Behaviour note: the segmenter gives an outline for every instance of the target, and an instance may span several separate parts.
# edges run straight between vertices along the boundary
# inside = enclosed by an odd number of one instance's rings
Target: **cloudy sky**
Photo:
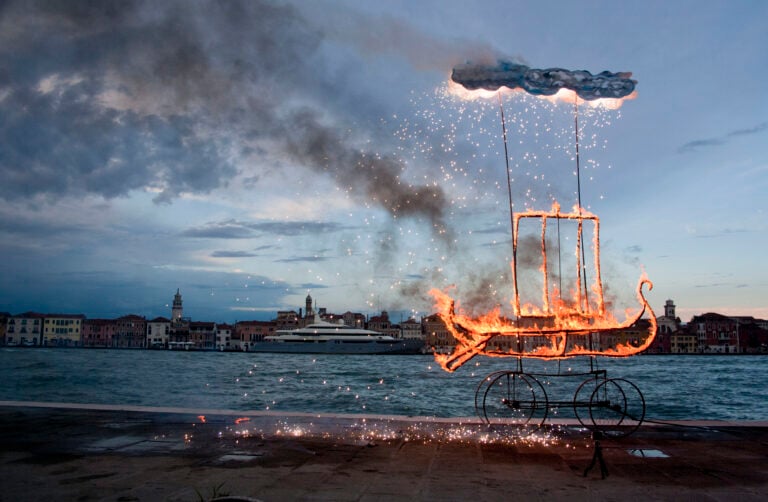
[[[0,311],[69,312],[95,317],[170,315],[172,295],[180,287],[187,315],[197,320],[273,319],[276,310],[300,308],[308,292],[328,311],[395,312],[397,317],[432,312],[428,289],[455,285],[458,299],[481,306],[508,303],[510,242],[508,200],[498,97],[466,100],[454,94],[447,85],[453,66],[502,59],[537,68],[632,72],[638,96],[617,109],[579,107],[581,204],[601,217],[602,272],[610,302],[631,306],[636,282],[644,270],[656,286],[648,297],[659,315],[666,299],[673,299],[684,322],[702,312],[768,317],[767,217],[768,196],[768,105],[762,85],[768,81],[768,4],[760,1],[538,2],[516,1],[437,1],[169,1],[62,2],[24,1],[2,3],[0,24]],[[554,200],[569,209],[577,200],[573,103],[553,103],[522,93],[503,93],[515,209],[548,209]]]

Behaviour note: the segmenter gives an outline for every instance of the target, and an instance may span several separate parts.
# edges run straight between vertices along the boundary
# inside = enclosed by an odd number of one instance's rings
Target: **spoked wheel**
[[[584,427],[592,429],[594,426],[590,418],[589,411],[591,401],[591,397],[594,391],[606,381],[606,377],[594,375],[588,379],[581,383],[574,394],[573,403],[573,409],[578,422]]]
[[[589,404],[589,415],[593,430],[602,432],[611,437],[625,437],[635,432],[641,424],[645,415],[645,402],[642,394],[638,387],[626,379],[618,378],[604,380],[595,387],[590,397]]]
[[[506,370],[500,370],[489,374],[479,383],[476,389],[474,401],[475,411],[478,417],[483,420],[486,421],[483,405],[484,397],[490,383],[494,381],[498,375],[506,373]]]
[[[530,425],[539,426],[543,424],[547,417],[548,411],[548,401],[546,391],[539,381],[531,375],[510,371],[493,373],[486,383],[482,401],[483,417],[487,423],[505,425]]]

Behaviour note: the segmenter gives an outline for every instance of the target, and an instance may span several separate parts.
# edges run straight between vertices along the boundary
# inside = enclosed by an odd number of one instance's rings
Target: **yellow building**
[[[425,343],[428,350],[440,353],[451,353],[455,347],[456,341],[452,334],[450,333],[442,319],[437,314],[433,314],[422,319],[422,330],[426,338]]]
[[[670,335],[671,353],[698,353],[698,340],[696,334],[690,333],[686,330],[681,330]]]
[[[41,336],[43,346],[53,346],[78,347],[82,345],[81,335],[85,316],[81,314],[46,314],[43,323],[43,328]]]

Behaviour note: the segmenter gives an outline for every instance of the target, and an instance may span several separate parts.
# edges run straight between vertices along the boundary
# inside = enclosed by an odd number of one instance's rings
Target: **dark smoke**
[[[339,75],[325,70],[321,48],[326,33],[299,14],[292,6],[266,0],[196,1],[162,1],[134,0],[107,2],[23,0],[0,5],[0,159],[0,195],[9,199],[34,198],[45,200],[88,194],[109,198],[125,196],[138,189],[157,193],[156,202],[171,202],[182,193],[206,193],[225,186],[242,170],[240,158],[257,159],[246,168],[261,171],[275,168],[274,159],[330,177],[355,200],[377,205],[396,217],[427,218],[436,232],[443,230],[446,198],[439,186],[401,183],[402,163],[394,154],[369,152],[356,146],[366,131],[359,128],[356,139],[339,132],[349,130],[347,109],[328,109],[337,102]],[[259,172],[245,172],[246,179],[259,179]]]
[[[494,91],[502,87],[513,89],[521,89],[534,96],[551,96],[563,88],[573,90],[581,99],[590,100],[602,98],[623,98],[632,93],[637,82],[630,78],[632,74],[628,72],[615,73],[604,71],[596,75],[584,70],[567,70],[559,68],[537,69],[509,61],[500,60],[494,65],[478,65],[468,64],[455,67],[451,75],[452,80],[470,90],[484,89]]]
[[[285,132],[286,153],[299,162],[319,172],[331,172],[339,186],[346,189],[351,198],[359,202],[371,201],[387,209],[394,218],[420,216],[427,217],[437,231],[445,230],[444,212],[447,202],[443,190],[436,186],[420,186],[404,185],[398,178],[404,167],[398,158],[388,155],[375,155],[352,147],[336,129],[321,122],[316,112],[309,109],[302,109],[293,113],[286,122],[288,128]]]

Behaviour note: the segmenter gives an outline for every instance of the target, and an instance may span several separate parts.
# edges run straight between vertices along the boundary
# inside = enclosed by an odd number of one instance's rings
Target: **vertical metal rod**
[[[582,212],[580,173],[579,129],[578,122],[578,96],[574,95],[574,118],[575,134],[576,156],[577,182],[577,199],[579,215],[581,216]],[[583,222],[580,218],[579,223],[579,230],[580,236],[579,243],[581,255],[581,260],[584,300],[584,312],[588,314],[590,310],[588,289],[587,282],[586,263],[584,245],[581,236]],[[593,331],[588,334],[588,347],[590,351],[593,350]],[[590,368],[593,369],[594,365],[593,358],[590,358]]]
[[[508,193],[509,210],[512,244],[512,267],[511,265],[515,316],[519,317],[520,310],[516,267],[517,265],[517,253],[516,232],[514,218],[514,212],[508,149],[506,124],[502,99],[500,90],[498,94],[504,151],[505,164],[507,181]]]
[[[580,173],[579,127],[578,120],[578,96],[575,96],[574,101],[574,113],[576,165],[577,179],[577,201],[579,214],[581,215],[582,211]],[[583,239],[579,239],[579,243],[581,258],[581,266],[583,273],[581,274],[583,282],[583,290],[586,308],[585,307],[585,312],[589,313],[589,299],[587,283],[585,253]],[[582,222],[579,219],[579,230],[581,231]]]

